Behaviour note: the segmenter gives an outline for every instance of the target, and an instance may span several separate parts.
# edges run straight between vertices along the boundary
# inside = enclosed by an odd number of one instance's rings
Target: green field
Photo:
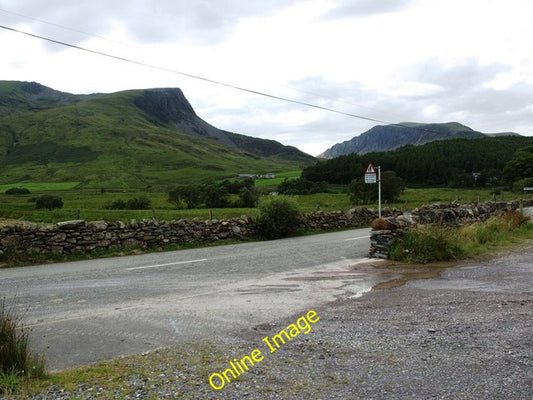
[[[276,177],[272,179],[257,179],[255,182],[255,186],[260,187],[265,187],[276,186],[283,182],[286,179],[295,179],[301,177],[301,170],[293,170],[295,171],[284,172],[276,174],[275,173]]]
[[[149,192],[137,190],[105,192],[95,189],[74,189],[76,182],[68,182],[61,184],[39,183],[19,185],[2,185],[0,197],[0,218],[23,220],[46,223],[52,223],[79,218],[87,220],[129,221],[132,219],[141,220],[155,217],[159,220],[173,220],[182,218],[217,219],[239,217],[243,215],[252,216],[258,215],[258,209],[248,208],[201,209],[185,210],[178,209],[167,200],[168,194],[164,192]],[[424,204],[458,201],[463,203],[488,201],[493,199],[492,189],[460,189],[440,188],[408,189],[402,195],[399,202],[381,205],[385,207],[390,206],[406,211],[411,210]],[[317,193],[319,194],[295,196],[303,212],[315,211],[319,209],[323,211],[346,210],[352,207],[347,194],[343,193]],[[104,206],[118,199],[127,200],[145,195],[150,200],[153,210],[106,210]],[[64,203],[63,208],[49,211],[35,209],[35,205],[29,200],[43,194],[51,194],[61,197]],[[31,195],[4,195],[5,188],[22,186],[31,190]],[[497,201],[506,201],[518,197],[515,193],[504,192],[496,196]],[[296,170],[277,177],[281,179],[294,177]],[[377,203],[365,205],[377,209]],[[343,189],[336,185],[335,190]],[[259,184],[264,186],[261,180]]]
[[[18,182],[20,183],[8,184],[4,184],[0,185],[0,193],[3,193],[7,190],[13,188],[25,188],[32,192],[57,191],[69,190],[74,188],[80,184],[80,182],[52,182],[48,183]]]

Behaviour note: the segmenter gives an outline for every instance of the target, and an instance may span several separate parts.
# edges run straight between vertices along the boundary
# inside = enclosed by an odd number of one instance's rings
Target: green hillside
[[[134,90],[115,93],[80,96],[59,92],[34,83],[0,81],[0,184],[23,182],[79,182],[82,188],[162,188],[181,183],[190,183],[235,176],[240,173],[261,173],[291,170],[313,162],[314,158],[293,148],[275,142],[232,134],[216,129],[197,117],[179,89],[153,90]],[[139,107],[139,99],[147,99],[146,93],[150,93],[151,107]],[[242,139],[246,146],[231,141],[232,137]],[[168,118],[161,120],[161,106]],[[158,111],[156,116],[150,110]]]

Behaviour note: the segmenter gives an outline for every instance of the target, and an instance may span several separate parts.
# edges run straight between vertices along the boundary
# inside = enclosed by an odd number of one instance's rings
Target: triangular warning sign
[[[369,164],[367,168],[365,173],[370,174],[376,173],[372,164],[373,163],[369,163]]]

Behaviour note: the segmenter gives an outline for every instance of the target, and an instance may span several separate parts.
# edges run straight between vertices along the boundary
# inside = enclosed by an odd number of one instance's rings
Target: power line
[[[242,87],[200,76],[139,61],[84,47],[61,41],[2,25],[0,25],[2,29],[18,33],[24,35],[53,43],[59,45],[90,53],[136,65],[171,73],[178,74],[190,78],[210,83],[240,91],[265,97],[322,110],[369,121],[381,123],[397,125],[391,122],[346,112],[332,108],[293,99]]]
[[[434,130],[387,121],[347,112],[311,103],[280,96],[273,94],[246,88],[204,77],[139,61],[124,57],[119,56],[57,40],[2,25],[0,25],[0,28],[24,35],[53,43],[59,45],[90,53],[140,66],[162,71],[181,75],[190,78],[225,87],[240,91],[290,103],[330,112],[354,118],[411,129],[417,130],[430,133],[441,133]],[[95,35],[88,34],[90,37]]]
[[[0,8],[0,12],[1,12],[44,24],[52,26],[76,33],[82,34],[88,37],[93,37],[102,40],[115,43],[126,46],[137,48],[139,47],[131,43],[115,40],[108,37],[102,36],[56,23],[44,20],[30,16]],[[312,92],[289,85],[281,85],[281,86],[302,94],[309,95],[341,104],[345,104],[351,106],[355,106],[361,108],[365,108],[372,111],[372,107],[367,107],[362,105],[340,100],[325,96],[322,94]]]

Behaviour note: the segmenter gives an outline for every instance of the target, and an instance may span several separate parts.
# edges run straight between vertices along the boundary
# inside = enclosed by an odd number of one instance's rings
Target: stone
[[[16,246],[20,243],[22,239],[22,235],[10,235],[5,237],[0,240],[0,244],[4,247],[12,247]]]
[[[87,226],[90,230],[97,232],[101,231],[105,231],[108,228],[109,224],[105,221],[92,221],[88,223]]]
[[[126,248],[134,248],[141,247],[143,246],[143,242],[133,238],[131,238],[122,241],[122,246]]]
[[[70,220],[72,221],[68,221],[58,222],[56,225],[57,228],[63,230],[73,230],[78,229],[82,227],[84,228],[86,226],[86,222],[83,220]]]
[[[65,241],[67,237],[66,233],[62,232],[52,236],[49,240],[49,242],[54,243],[60,243]]]

